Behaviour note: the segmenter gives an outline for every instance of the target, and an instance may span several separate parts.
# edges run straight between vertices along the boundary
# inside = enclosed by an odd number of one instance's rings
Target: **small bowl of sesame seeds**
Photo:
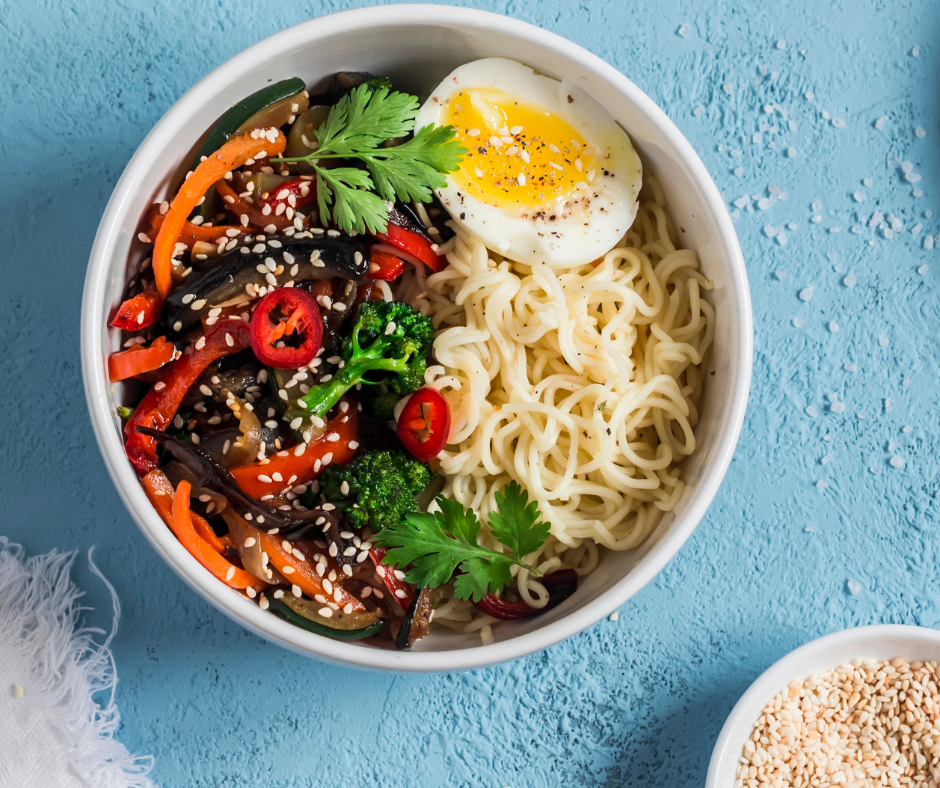
[[[799,786],[933,786],[940,782],[940,631],[915,626],[877,625],[844,630],[819,638],[789,653],[764,672],[737,702],[720,733],[708,769],[706,788],[753,788]]]

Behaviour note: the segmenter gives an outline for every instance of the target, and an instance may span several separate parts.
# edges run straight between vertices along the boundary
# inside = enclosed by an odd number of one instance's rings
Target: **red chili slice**
[[[437,456],[446,444],[450,432],[451,416],[448,404],[440,392],[433,388],[422,388],[411,395],[400,414],[397,424],[397,434],[404,445],[415,458],[422,461],[427,461]]]
[[[266,295],[257,305],[251,320],[251,346],[259,361],[268,366],[284,369],[296,369],[312,361],[320,347],[323,331],[323,325],[317,303],[310,294],[295,288],[280,288]]]

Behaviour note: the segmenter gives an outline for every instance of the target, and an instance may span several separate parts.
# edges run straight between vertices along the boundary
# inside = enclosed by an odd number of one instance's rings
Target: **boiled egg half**
[[[617,244],[635,220],[642,174],[640,160],[629,138],[600,104],[573,85],[536,74],[531,68],[509,59],[489,58],[462,65],[437,86],[418,114],[416,127],[453,125],[460,143],[468,150],[458,171],[449,174],[447,185],[436,194],[458,225],[510,260],[528,264],[541,262],[560,267],[580,265],[599,258]]]

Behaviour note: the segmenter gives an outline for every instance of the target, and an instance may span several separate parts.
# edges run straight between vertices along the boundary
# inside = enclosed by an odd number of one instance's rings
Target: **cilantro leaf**
[[[540,513],[536,501],[528,502],[528,494],[514,479],[500,492],[495,493],[497,510],[490,515],[489,526],[494,536],[513,551],[515,555],[521,559],[541,547],[549,535],[550,527],[548,523],[539,521]]]
[[[429,202],[432,190],[446,186],[446,173],[456,171],[466,150],[457,140],[453,126],[427,126],[417,131],[413,137],[402,144],[382,147],[387,140],[403,137],[413,131],[419,108],[417,97],[364,83],[342,98],[331,110],[326,119],[316,131],[317,150],[304,157],[271,159],[275,162],[303,161],[312,165],[317,173],[317,198],[321,223],[326,226],[331,220],[342,232],[383,232],[387,229],[388,203],[395,200]],[[329,170],[317,165],[317,161],[327,159],[359,160],[366,168],[342,167]]]
[[[403,136],[412,130],[419,109],[418,98],[412,95],[389,91],[386,87],[373,88],[364,83],[342,98],[331,110],[326,120],[315,133],[318,143],[319,158],[326,151],[342,157],[350,157],[376,148],[386,140]]]
[[[478,544],[480,524],[474,512],[443,496],[438,496],[439,513],[408,514],[404,521],[375,533],[372,541],[388,550],[383,563],[390,566],[407,567],[406,580],[418,586],[438,587],[454,577],[454,593],[457,598],[478,602],[489,593],[498,594],[512,582],[511,567],[515,564],[535,572],[535,568],[523,563],[522,558],[540,547],[548,536],[549,526],[539,521],[537,502],[528,502],[527,495],[517,483],[511,482],[502,493],[495,494],[499,511],[490,515],[490,527],[494,536],[513,552],[501,553]]]
[[[382,232],[387,226],[388,207],[386,201],[367,189],[372,188],[372,180],[366,171],[355,168],[345,167],[326,169],[315,166],[317,177],[317,193],[318,207],[322,221],[326,223],[332,218],[335,223],[346,232],[353,230],[363,234],[367,226],[370,232]]]
[[[384,529],[373,535],[373,541],[389,550],[383,563],[393,566],[411,566],[406,575],[406,580],[418,586],[437,587],[447,582],[458,569],[462,572],[458,577],[461,583],[454,588],[459,598],[480,601],[489,590],[497,593],[511,581],[510,567],[516,562],[513,557],[480,546],[477,541],[480,525],[474,513],[455,502],[439,496],[437,500],[442,512],[435,514],[420,513],[407,515],[404,522],[397,526]]]

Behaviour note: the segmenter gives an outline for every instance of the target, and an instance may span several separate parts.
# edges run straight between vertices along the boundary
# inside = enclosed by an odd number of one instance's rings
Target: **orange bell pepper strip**
[[[209,226],[197,225],[187,221],[180,232],[177,242],[185,245],[187,249],[191,250],[196,242],[210,243],[216,246],[220,239],[224,238],[228,241],[250,232],[250,228],[231,225],[217,225]],[[152,205],[147,214],[146,220],[148,229],[146,234],[151,238],[156,238],[165,220],[165,216],[159,212],[159,205]],[[237,231],[238,235],[228,235],[229,231]]]
[[[274,141],[257,131],[233,136],[215,152],[198,164],[190,176],[185,180],[171,203],[154,243],[152,264],[158,291],[163,299],[168,296],[172,288],[172,259],[175,248],[188,217],[210,187],[230,172],[256,158],[282,154],[286,145],[286,138],[278,129],[269,130],[274,132]]]
[[[116,382],[158,369],[173,360],[176,354],[176,349],[173,343],[168,342],[165,337],[159,336],[147,348],[137,344],[126,350],[116,352],[111,354],[108,359],[109,378],[111,382]]]
[[[257,592],[266,588],[267,584],[227,561],[214,547],[197,532],[194,519],[189,502],[191,486],[186,480],[181,481],[175,491],[164,473],[158,470],[152,470],[141,481],[150,501],[187,551],[217,578],[232,588],[239,589],[253,588]],[[200,517],[206,528],[212,528]]]
[[[267,554],[268,562],[290,583],[297,586],[303,594],[316,601],[328,600],[342,608],[351,603],[353,610],[360,611],[366,609],[360,600],[343,589],[339,580],[331,584],[330,592],[325,586],[325,579],[317,573],[311,555],[309,561],[306,554],[302,560],[293,554],[294,545],[307,547],[302,543],[287,543],[291,549],[285,548],[283,538],[260,529],[235,513],[233,509],[229,508],[222,513],[230,529],[230,534],[238,544],[243,544],[247,538],[253,537],[262,551]],[[328,559],[328,565],[331,569],[338,570],[338,566],[332,559]]]
[[[328,465],[349,463],[358,448],[358,412],[354,404],[350,403],[348,409],[329,422],[323,435],[308,444],[301,454],[297,453],[299,446],[279,452],[263,461],[231,469],[231,473],[242,490],[249,495],[259,500],[265,495],[276,495],[288,487],[305,483],[317,477],[325,467],[324,460],[330,454]],[[333,433],[339,436],[336,440],[328,440]]]
[[[215,185],[217,191],[224,202],[224,207],[229,211],[239,217],[247,216],[248,224],[254,227],[263,228],[273,225],[278,231],[293,226],[293,218],[288,219],[286,212],[279,215],[272,213],[265,215],[262,208],[240,197],[225,180],[220,180]]]

